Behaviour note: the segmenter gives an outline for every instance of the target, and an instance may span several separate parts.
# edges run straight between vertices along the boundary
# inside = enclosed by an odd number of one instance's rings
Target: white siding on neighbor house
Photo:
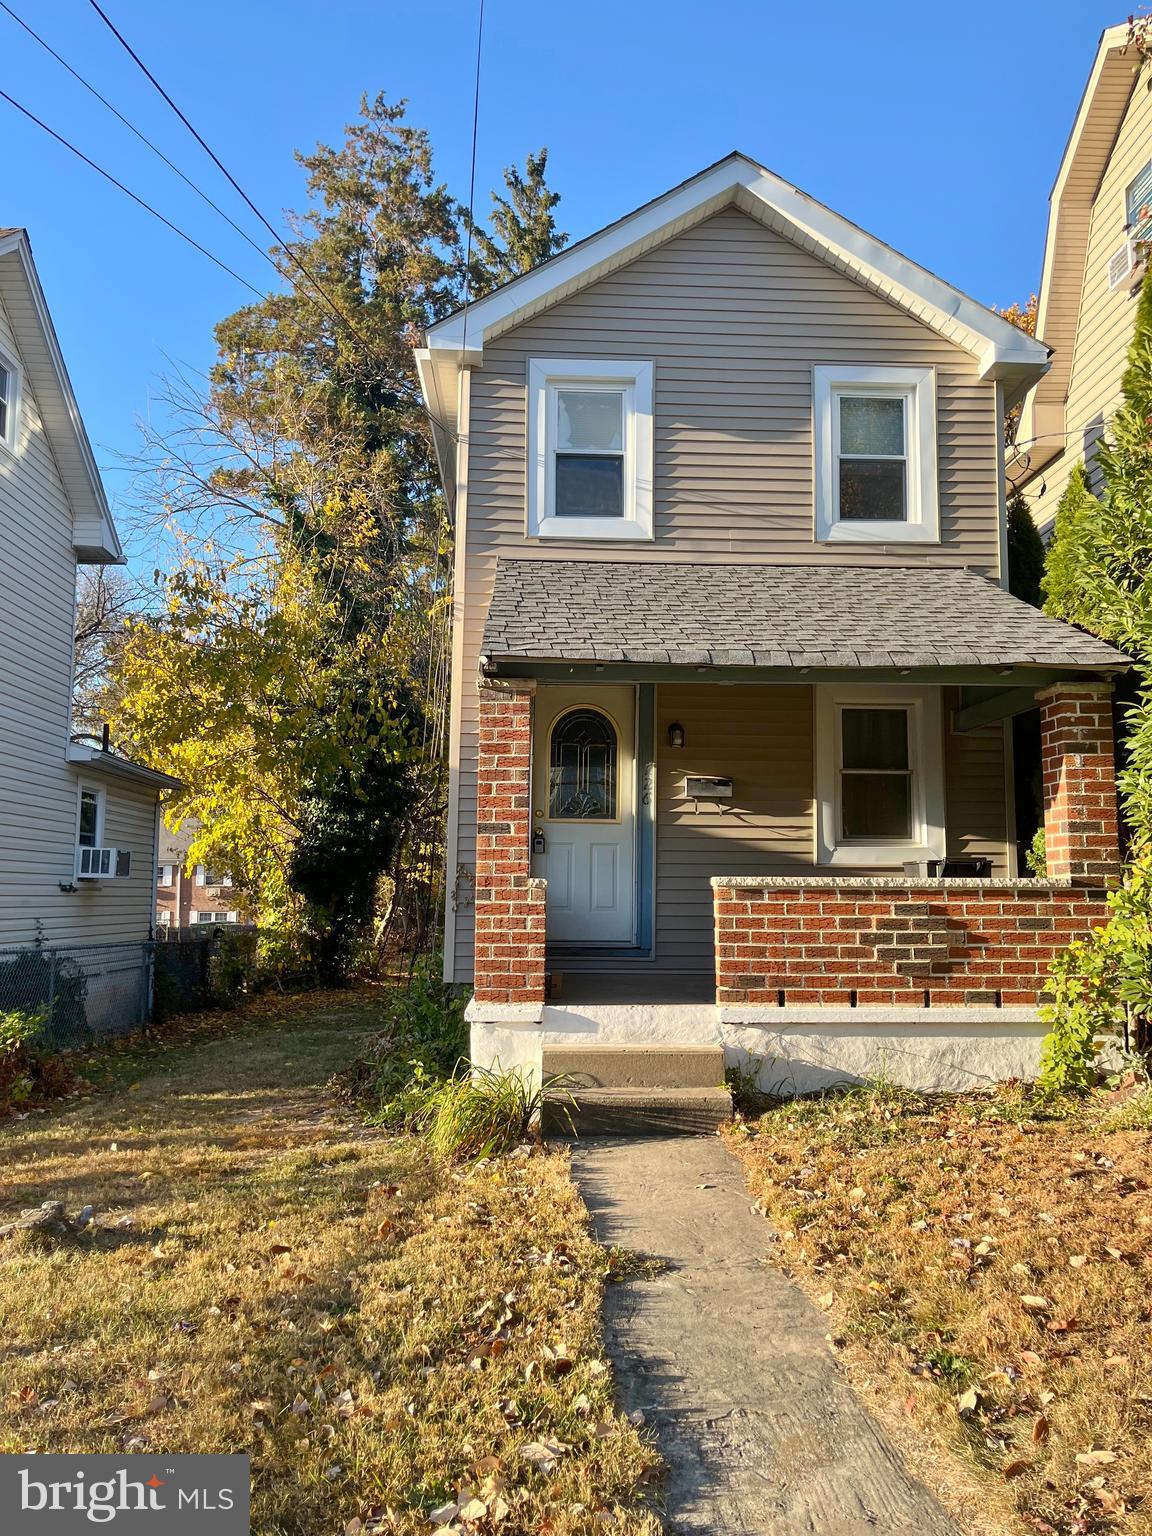
[[[458,568],[453,694],[458,836],[451,854],[461,899],[455,925],[455,976],[465,980],[471,973],[472,914],[469,879],[475,864],[476,729],[478,657],[496,559],[500,555],[717,562],[966,565],[994,577],[998,572],[998,453],[995,386],[980,381],[973,358],[918,321],[732,207],[484,346],[484,366],[472,373],[466,441],[465,546]],[[655,542],[529,540],[526,536],[526,367],[532,357],[650,360],[655,364]],[[813,542],[812,367],[818,363],[933,366],[937,376],[939,476],[942,539],[940,545],[818,545]]]
[[[1114,289],[1109,288],[1108,262],[1125,243],[1125,190],[1152,158],[1152,95],[1143,82],[1132,94],[1091,206],[1081,282],[1075,288],[1062,278],[1063,287],[1073,291],[1061,298],[1066,307],[1074,297],[1078,311],[1074,327],[1065,327],[1074,340],[1062,362],[1068,380],[1064,408],[1064,453],[1028,486],[1027,493],[1034,515],[1043,528],[1050,524],[1073,467],[1084,459],[1085,433],[1111,417],[1121,399],[1121,383],[1131,339],[1137,300],[1131,293],[1131,279]]]
[[[66,758],[69,733],[75,578],[72,517],[27,377],[21,400],[17,454],[0,454],[0,945],[29,943],[39,934],[57,942],[107,942],[146,939],[151,916],[154,792],[122,787],[101,776],[107,787],[106,841],[133,851],[133,871],[129,880],[101,882],[69,895],[58,888],[72,879],[75,859],[78,777]],[[0,345],[18,355],[8,319],[0,305]]]

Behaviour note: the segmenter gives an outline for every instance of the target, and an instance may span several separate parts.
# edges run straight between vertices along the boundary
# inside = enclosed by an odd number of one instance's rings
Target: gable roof
[[[1026,445],[1030,461],[1025,479],[1031,478],[1064,449],[1064,402],[1069,387],[1093,205],[1136,84],[1138,57],[1128,45],[1128,26],[1125,22],[1103,31],[1052,189],[1035,328],[1053,350],[1052,367],[1026,398],[1017,435],[1018,444]]]
[[[92,449],[81,417],[24,229],[0,229],[0,297],[14,332],[26,381],[34,396],[73,516],[73,545],[79,562],[122,563],[124,558]]]
[[[1126,670],[1128,659],[1111,645],[1038,611],[982,576],[961,568],[707,565],[648,561],[593,561],[499,558],[482,644],[482,666],[495,673],[509,661],[774,669],[1042,668],[1065,672]]]
[[[730,206],[735,206],[831,266],[900,307],[978,359],[981,377],[1003,381],[1009,400],[1019,395],[1047,369],[1048,349],[999,316],[743,154],[735,152],[675,188],[428,328],[425,348],[416,353],[424,396],[436,430],[442,468],[449,467],[457,423],[457,371],[482,362],[484,344]]]

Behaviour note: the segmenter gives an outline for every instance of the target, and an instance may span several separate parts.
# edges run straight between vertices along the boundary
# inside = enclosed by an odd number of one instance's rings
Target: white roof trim
[[[733,204],[816,256],[900,307],[976,358],[982,378],[1001,380],[1011,402],[1048,369],[1048,349],[996,314],[742,154],[737,152],[618,221],[429,328],[417,364],[425,400],[433,421],[442,470],[451,463],[456,426],[455,377],[460,368],[481,365],[485,343]]]
[[[79,562],[123,563],[124,557],[93,452],[80,414],[25,232],[19,229],[0,236],[0,292],[20,350],[26,381],[34,395],[73,515],[75,551]]]
[[[1004,369],[1042,372],[1047,365],[1047,350],[999,316],[745,156],[735,154],[498,290],[428,328],[428,353],[460,352],[466,340],[479,353],[487,340],[587,284],[734,201],[787,233],[789,237],[881,292],[978,358],[983,376],[995,376]]]
[[[175,777],[112,753],[78,743],[70,743],[67,749],[67,761],[90,772],[107,773],[113,776],[130,780],[143,787],[150,787],[158,790],[183,788],[183,781]]]

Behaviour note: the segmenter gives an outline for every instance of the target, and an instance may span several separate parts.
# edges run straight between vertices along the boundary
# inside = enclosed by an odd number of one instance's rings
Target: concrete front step
[[[544,1046],[543,1069],[545,1078],[558,1077],[563,1079],[561,1086],[574,1092],[583,1089],[719,1089],[725,1081],[724,1051],[721,1046],[619,1045]]]
[[[545,1136],[650,1136],[714,1134],[719,1127],[732,1119],[732,1104],[729,1089],[712,1087],[581,1088],[551,1093],[545,1101],[542,1119]]]

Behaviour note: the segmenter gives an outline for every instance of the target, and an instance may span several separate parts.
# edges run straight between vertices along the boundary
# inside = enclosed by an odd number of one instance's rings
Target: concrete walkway
[[[827,1344],[827,1320],[780,1272],[766,1263],[772,1229],[752,1208],[738,1167],[718,1139],[681,1137],[656,1140],[598,1140],[573,1144],[573,1171],[602,1241],[667,1261],[663,1274],[611,1284],[607,1291],[607,1333],[625,1409],[641,1409],[669,1466],[664,1493],[668,1530],[678,1536],[808,1536],[957,1536],[957,1529],[931,1494],[911,1476],[843,1377]]]

